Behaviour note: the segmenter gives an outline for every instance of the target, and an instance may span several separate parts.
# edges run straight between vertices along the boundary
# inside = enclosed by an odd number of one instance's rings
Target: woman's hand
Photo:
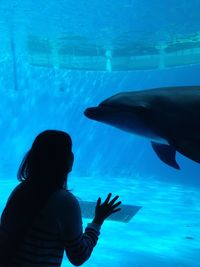
[[[116,196],[111,200],[110,201],[112,193],[109,193],[105,201],[101,204],[101,198],[98,199],[95,210],[95,216],[93,220],[93,224],[94,223],[101,225],[103,224],[104,220],[108,217],[113,213],[117,212],[121,210],[121,208],[117,208],[121,203],[121,201],[117,202],[116,201],[119,197],[120,196]]]

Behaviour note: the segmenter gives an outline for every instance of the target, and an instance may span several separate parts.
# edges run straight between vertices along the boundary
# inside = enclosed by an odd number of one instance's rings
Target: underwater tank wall
[[[21,160],[37,134],[46,129],[60,129],[68,132],[72,135],[75,158],[74,168],[69,178],[70,187],[80,200],[95,201],[100,195],[104,196],[111,191],[115,194],[119,194],[123,204],[143,206],[128,223],[112,221],[105,222],[99,241],[92,256],[84,265],[89,267],[128,266],[170,267],[174,266],[199,267],[200,237],[199,174],[200,166],[178,153],[177,160],[181,166],[181,171],[174,170],[160,161],[153,151],[148,140],[88,119],[82,114],[87,107],[95,106],[105,99],[119,92],[132,91],[170,86],[200,85],[200,20],[199,16],[200,2],[196,0],[188,1],[149,1],[145,0],[91,1],[39,1],[10,1],[0,2],[0,27],[1,33],[0,52],[0,139],[0,207],[2,211],[8,196],[17,183],[16,174]],[[71,266],[66,258],[61,266]],[[84,226],[90,221],[83,217]]]

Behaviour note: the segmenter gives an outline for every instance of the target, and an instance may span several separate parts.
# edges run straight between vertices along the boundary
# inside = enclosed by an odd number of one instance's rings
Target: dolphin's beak
[[[97,107],[90,107],[92,108],[88,108],[84,111],[84,115],[88,118],[92,119],[97,120],[99,116],[100,116],[102,112],[101,108]]]
[[[90,108],[88,108],[84,111],[84,115],[89,118],[92,119],[95,117],[96,111],[98,108],[94,107]]]
[[[84,112],[84,115],[88,118],[95,120],[100,121],[105,117],[106,114],[107,116],[112,109],[109,107],[104,107],[98,106],[96,107],[87,108]]]

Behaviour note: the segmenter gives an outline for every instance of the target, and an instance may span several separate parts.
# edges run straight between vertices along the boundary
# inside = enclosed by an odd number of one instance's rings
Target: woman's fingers
[[[101,198],[99,197],[97,201],[97,206],[100,206],[101,202]]]
[[[111,207],[114,209],[120,205],[121,203],[121,201],[118,202]]]
[[[98,198],[96,208],[103,213],[104,212],[109,214],[110,213],[116,212],[122,209],[118,208],[120,209],[115,209],[123,202],[119,201],[116,204],[116,202],[119,197],[118,195],[116,196],[112,199],[111,198],[112,194],[110,193],[109,193],[106,198],[104,202],[102,203],[101,204],[101,199],[100,197]]]
[[[112,194],[110,193],[109,193],[105,201],[104,200],[104,204],[108,204],[108,203],[110,199]]]
[[[108,204],[113,205],[115,201],[119,198],[119,196],[115,196],[110,202],[110,203]]]
[[[121,210],[121,208],[119,208],[112,211],[112,213],[113,213],[117,212]]]
[[[106,199],[103,204],[111,207],[112,209],[120,205],[121,203],[121,201],[120,201],[116,203],[115,204],[116,200],[120,197],[118,196],[116,196],[109,202],[110,199],[112,194],[110,193],[109,193]]]

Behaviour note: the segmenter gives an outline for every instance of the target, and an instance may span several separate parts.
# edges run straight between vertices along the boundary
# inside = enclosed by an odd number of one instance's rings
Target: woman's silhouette
[[[95,216],[92,222],[90,222],[83,233],[81,213],[78,201],[72,193],[67,190],[67,175],[71,170],[73,165],[74,157],[72,150],[72,142],[70,136],[65,132],[54,130],[47,130],[38,135],[34,141],[31,148],[26,155],[22,162],[18,172],[18,178],[20,183],[13,191],[9,198],[1,217],[0,234],[0,267],[18,266],[23,267],[36,266],[40,267],[45,266],[61,266],[64,251],[65,251],[71,263],[77,266],[82,264],[89,258],[98,239],[100,232],[100,228],[105,219],[113,213],[120,210],[119,206],[121,202],[116,202],[118,195],[111,200],[111,194],[108,195],[105,201],[101,205],[101,198],[98,199],[95,211]]]

